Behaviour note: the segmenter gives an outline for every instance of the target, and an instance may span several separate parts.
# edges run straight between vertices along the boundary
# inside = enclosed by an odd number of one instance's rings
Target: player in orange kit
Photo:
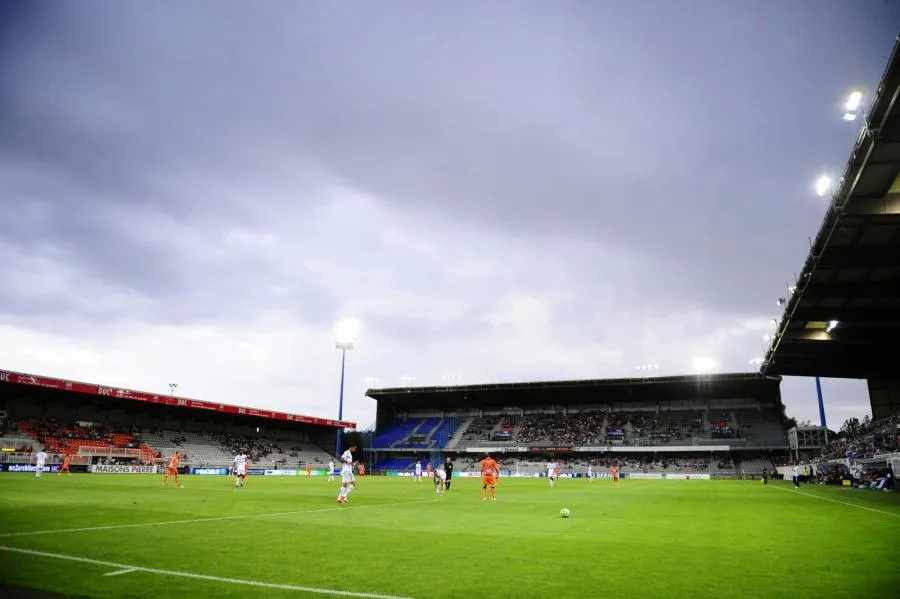
[[[611,469],[612,480],[614,485],[618,485],[619,481],[619,472],[618,465],[614,464]]]
[[[481,470],[483,482],[482,497],[483,501],[486,501],[487,488],[490,487],[492,501],[496,501],[496,497],[495,490],[496,480],[499,476],[499,467],[495,460],[491,458],[489,454],[485,454],[485,458],[481,462]]]
[[[63,473],[71,474],[69,467],[69,460],[70,456],[67,452],[63,457],[63,463],[58,474],[60,475]]]
[[[174,475],[175,479],[175,484],[177,488],[181,486],[177,469],[180,455],[177,450],[170,460],[168,464],[166,473],[163,480],[163,486],[166,486],[169,475]]]

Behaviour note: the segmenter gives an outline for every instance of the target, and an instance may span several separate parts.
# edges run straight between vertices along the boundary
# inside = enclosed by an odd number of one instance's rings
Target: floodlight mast
[[[339,401],[338,420],[343,421],[343,406],[345,379],[346,353],[354,348],[355,338],[359,329],[359,323],[354,319],[344,319],[337,324],[336,329],[336,335],[335,348],[341,351],[341,364],[339,394]],[[340,457],[342,450],[342,437],[343,427],[339,425],[336,437],[336,455]]]

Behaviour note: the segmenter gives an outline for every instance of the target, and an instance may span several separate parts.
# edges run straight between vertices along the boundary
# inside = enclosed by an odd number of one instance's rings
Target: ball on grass
[[[569,518],[570,516],[570,510],[567,508],[562,508],[560,511],[560,516],[563,518]]]

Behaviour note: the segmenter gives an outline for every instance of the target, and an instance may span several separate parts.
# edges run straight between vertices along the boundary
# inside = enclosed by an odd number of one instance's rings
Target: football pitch
[[[348,505],[335,504],[338,485],[320,477],[250,477],[244,488],[235,489],[231,477],[183,476],[184,488],[161,488],[160,476],[79,474],[68,476],[3,474],[0,480],[0,584],[38,589],[76,597],[356,597],[385,598],[496,597],[765,598],[897,596],[900,583],[900,495],[880,492],[805,485],[797,492],[784,482],[625,480],[616,488],[607,480],[562,479],[552,491],[544,479],[500,479],[497,503],[481,501],[479,479],[455,479],[447,496],[435,498],[432,483],[392,477],[362,477]],[[572,511],[565,520],[559,514],[563,506]]]

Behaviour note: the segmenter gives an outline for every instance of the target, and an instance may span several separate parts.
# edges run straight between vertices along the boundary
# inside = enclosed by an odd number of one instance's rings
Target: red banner
[[[5,371],[0,370],[0,383],[12,383],[101,396],[138,401],[171,406],[208,410],[228,414],[259,417],[276,420],[289,421],[339,428],[356,429],[356,424],[351,422],[297,415],[267,410],[216,403],[178,397],[170,395],[162,395],[119,388]]]

